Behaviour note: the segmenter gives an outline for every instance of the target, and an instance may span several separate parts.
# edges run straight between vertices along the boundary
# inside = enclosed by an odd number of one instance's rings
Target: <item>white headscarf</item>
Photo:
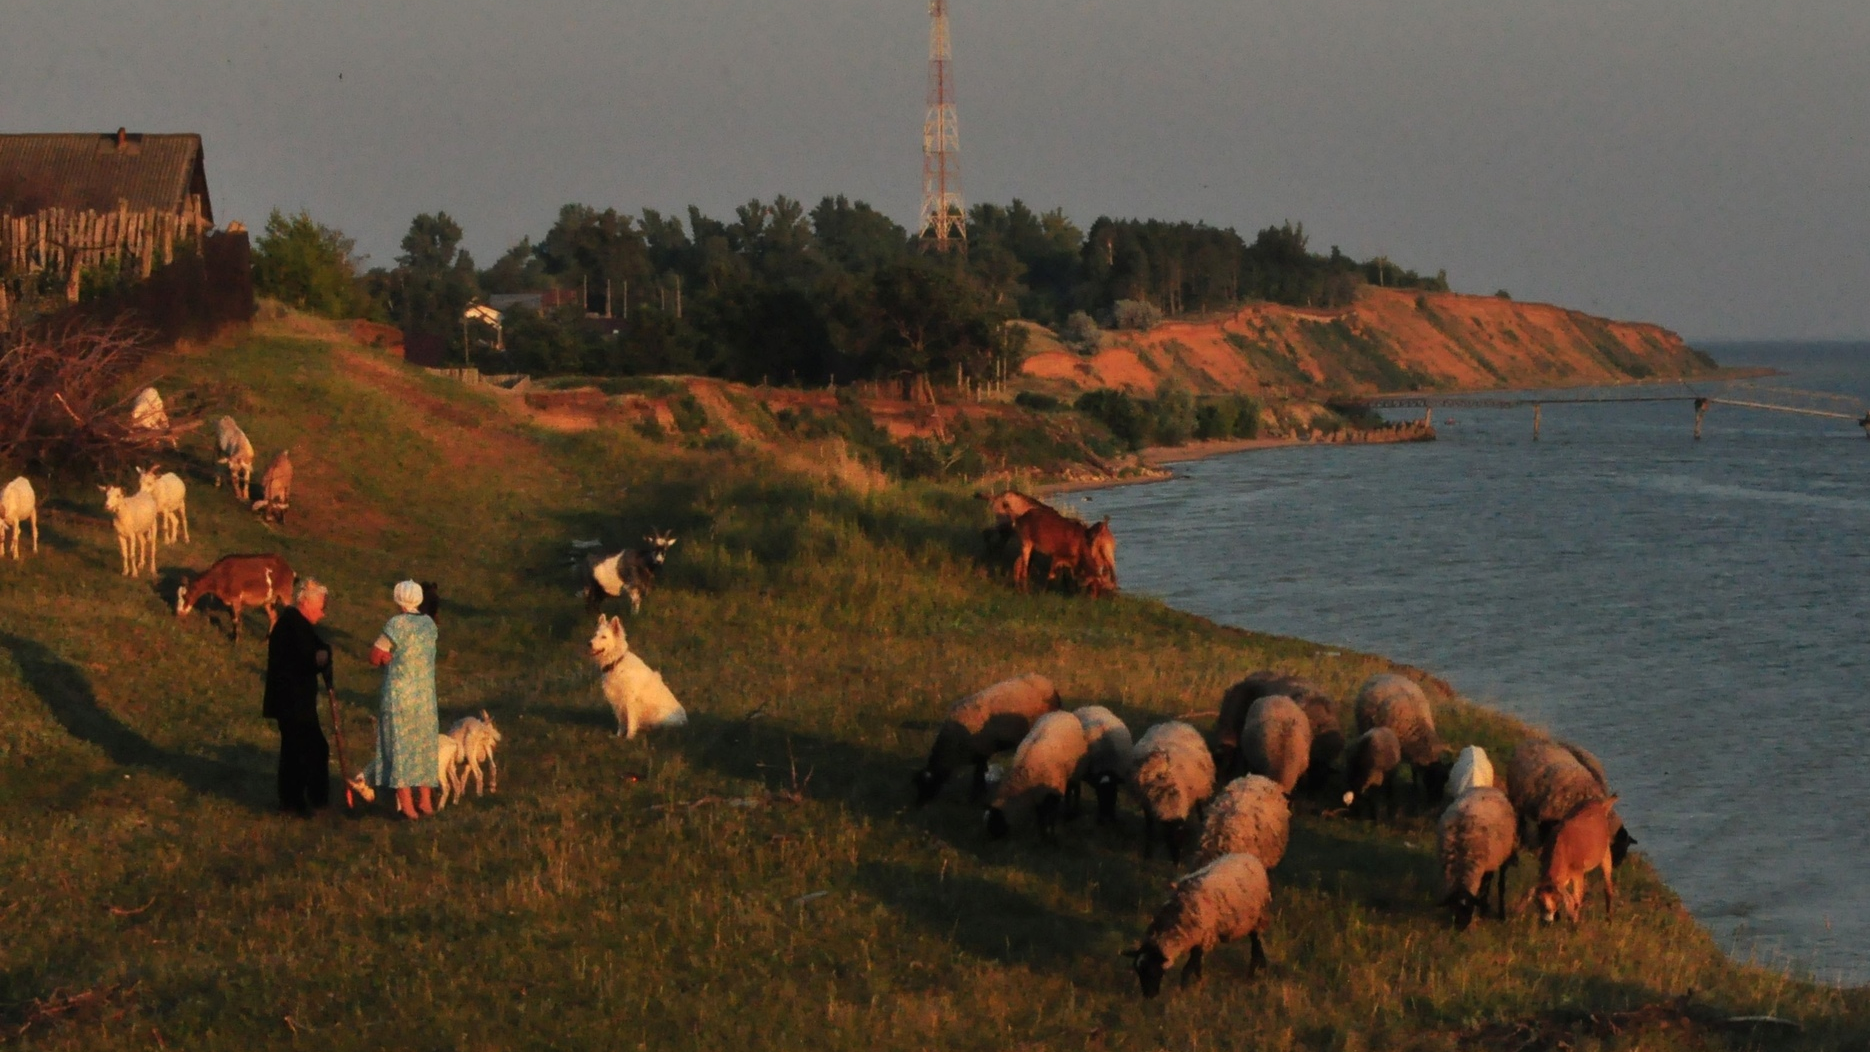
[[[393,592],[393,601],[406,613],[417,613],[424,598],[424,592],[420,584],[412,580],[405,580],[395,586]]]

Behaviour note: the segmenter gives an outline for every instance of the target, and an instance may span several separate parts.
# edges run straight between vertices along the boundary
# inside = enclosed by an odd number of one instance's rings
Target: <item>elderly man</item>
[[[278,785],[281,811],[308,817],[312,809],[326,806],[329,801],[328,746],[320,724],[318,712],[318,683],[321,677],[328,692],[332,687],[332,651],[313,627],[324,617],[327,589],[311,578],[299,579],[294,605],[282,609],[271,631],[262,714],[278,723],[280,738]]]

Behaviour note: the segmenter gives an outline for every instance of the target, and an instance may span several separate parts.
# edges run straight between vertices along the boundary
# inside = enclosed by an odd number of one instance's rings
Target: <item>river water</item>
[[[1866,630],[1870,625],[1870,442],[1853,423],[1713,406],[1701,442],[1692,441],[1692,408],[1669,404],[1545,407],[1540,442],[1532,442],[1530,410],[1437,410],[1439,442],[1408,445],[1286,448],[1180,464],[1176,481],[1096,492],[1082,511],[1113,518],[1124,587],[1228,624],[1371,651],[1436,671],[1468,696],[1586,745],[1604,761],[1640,847],[1727,949],[1835,982],[1870,982],[1870,714],[1865,711]],[[1724,365],[1771,365],[1786,374],[1766,382],[1870,397],[1870,345],[1733,345],[1707,347]]]

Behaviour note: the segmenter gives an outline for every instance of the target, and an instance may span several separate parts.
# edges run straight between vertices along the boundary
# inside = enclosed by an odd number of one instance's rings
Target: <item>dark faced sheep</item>
[[[1355,701],[1356,724],[1360,734],[1380,726],[1394,730],[1401,747],[1403,759],[1411,765],[1424,803],[1438,799],[1442,794],[1451,765],[1447,749],[1437,733],[1431,705],[1419,686],[1405,677],[1392,674],[1379,674],[1368,678],[1360,688]]]
[[[1278,783],[1256,773],[1232,780],[1226,785],[1209,806],[1193,861],[1197,869],[1225,854],[1244,853],[1254,855],[1268,869],[1275,868],[1282,859],[1289,840],[1290,808],[1287,795]]]
[[[1444,896],[1440,904],[1452,909],[1456,926],[1465,931],[1477,911],[1485,914],[1490,887],[1497,879],[1498,919],[1506,920],[1507,872],[1514,863],[1517,841],[1517,825],[1512,805],[1501,790],[1483,787],[1465,791],[1443,812],[1438,825],[1438,849],[1442,867]]]
[[[1204,954],[1221,943],[1247,938],[1251,943],[1250,975],[1267,964],[1261,936],[1270,926],[1270,885],[1262,861],[1249,854],[1227,854],[1175,882],[1170,899],[1158,911],[1137,949],[1124,952],[1131,960],[1145,998],[1159,994],[1163,976],[1177,959],[1187,955],[1181,981],[1185,987],[1200,978]]]
[[[1179,863],[1183,838],[1188,819],[1212,794],[1214,787],[1214,764],[1206,743],[1193,727],[1180,721],[1169,721],[1150,728],[1134,746],[1131,784],[1145,813],[1143,858],[1151,857],[1157,827],[1160,826],[1172,860]]]
[[[918,805],[931,801],[954,770],[971,763],[975,770],[969,798],[974,801],[984,797],[986,766],[995,753],[1017,748],[1037,719],[1060,708],[1059,694],[1049,679],[1033,673],[996,683],[955,703],[939,730],[925,766],[913,778]]]
[[[1053,712],[1039,718],[1017,748],[1011,767],[1000,783],[985,817],[989,835],[998,840],[1009,832],[1008,810],[1030,811],[1042,835],[1051,835],[1063,801],[1070,795],[1076,795],[1078,774],[1086,753],[1086,742],[1082,724],[1074,713]]]
[[[1388,727],[1376,727],[1354,739],[1347,748],[1346,764],[1349,787],[1342,798],[1346,806],[1355,810],[1359,803],[1367,801],[1369,814],[1374,817],[1376,813],[1374,790],[1382,786],[1392,818],[1395,813],[1394,786],[1394,772],[1401,762],[1401,748],[1396,733]]]
[[[1115,823],[1118,791],[1128,779],[1132,768],[1134,747],[1130,731],[1120,718],[1104,706],[1084,706],[1073,712],[1080,722],[1086,739],[1086,752],[1077,784],[1089,783],[1095,792],[1098,804],[1098,820],[1100,824]],[[1073,807],[1077,799],[1074,791]]]
[[[1304,711],[1291,698],[1281,695],[1271,695],[1254,702],[1248,713],[1241,741],[1240,752],[1246,771],[1273,779],[1288,796],[1305,773],[1311,758],[1311,724]]]
[[[1588,752],[1576,746],[1544,738],[1529,738],[1518,743],[1507,771],[1507,792],[1520,818],[1527,841],[1543,843],[1551,827],[1585,803],[1611,795],[1600,762]],[[1614,811],[1611,816],[1612,863],[1619,865],[1635,841]]]

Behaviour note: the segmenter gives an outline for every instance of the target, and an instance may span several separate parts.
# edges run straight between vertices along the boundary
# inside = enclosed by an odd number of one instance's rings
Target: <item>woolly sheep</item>
[[[254,448],[245,434],[231,416],[222,416],[216,424],[218,458],[216,463],[226,465],[229,483],[236,497],[244,502],[250,500],[250,478],[255,456]]]
[[[1545,827],[1566,817],[1586,802],[1610,795],[1600,761],[1588,752],[1576,746],[1546,738],[1529,738],[1518,743],[1508,768],[1506,789],[1521,821],[1543,841]],[[1631,847],[1637,843],[1614,812],[1612,816],[1612,862],[1620,865]]]
[[[36,494],[29,481],[23,476],[11,480],[0,492],[0,553],[5,553],[10,535],[10,556],[17,561],[20,557],[19,543],[26,524],[30,523],[32,530],[32,551],[38,552],[39,532],[36,509]]]
[[[1611,796],[1582,803],[1561,821],[1543,845],[1541,853],[1541,880],[1534,890],[1545,922],[1555,921],[1557,909],[1562,905],[1574,925],[1579,919],[1586,875],[1594,868],[1602,871],[1607,916],[1614,914],[1613,856],[1613,826],[1617,825],[1614,809],[1617,797]]]
[[[1401,746],[1396,733],[1388,727],[1378,727],[1365,732],[1351,742],[1347,749],[1347,776],[1349,788],[1342,797],[1346,807],[1355,806],[1359,800],[1369,799],[1371,815],[1375,815],[1375,800],[1370,792],[1380,785],[1384,788],[1392,816],[1395,812],[1394,789],[1392,774],[1401,761]]]
[[[1215,775],[1212,756],[1198,731],[1185,722],[1169,721],[1150,728],[1134,746],[1131,785],[1141,804],[1145,819],[1143,854],[1145,859],[1151,857],[1156,825],[1161,824],[1172,862],[1180,862],[1182,842],[1188,817],[1212,795]]]
[[[1251,854],[1225,854],[1174,883],[1170,899],[1159,909],[1137,949],[1123,952],[1131,960],[1145,998],[1158,995],[1164,973],[1184,954],[1188,957],[1181,976],[1184,987],[1200,978],[1204,955],[1216,945],[1246,937],[1251,941],[1250,976],[1267,964],[1261,936],[1270,926],[1270,885],[1263,863]]]
[[[1495,786],[1495,771],[1487,754],[1481,747],[1471,745],[1462,749],[1454,763],[1446,791],[1451,800],[1458,799],[1469,789]]]
[[[1307,770],[1311,755],[1311,724],[1303,710],[1291,698],[1281,695],[1271,695],[1255,701],[1247,716],[1240,747],[1240,752],[1247,772],[1272,778],[1289,796]]]
[[[1000,781],[992,804],[985,814],[989,835],[997,839],[1008,833],[1007,809],[1031,810],[1042,834],[1051,834],[1062,802],[1068,794],[1076,796],[1079,770],[1088,752],[1083,726],[1075,713],[1053,712],[1039,718],[1017,748],[1010,770]]]
[[[1517,841],[1517,825],[1512,805],[1504,792],[1490,787],[1476,787],[1463,792],[1445,809],[1438,823],[1438,850],[1442,866],[1444,895],[1440,904],[1453,909],[1456,926],[1465,931],[1477,911],[1485,915],[1490,883],[1498,882],[1498,919],[1506,920],[1507,871],[1514,864]]]
[[[138,469],[139,481],[139,493],[149,493],[155,500],[165,535],[164,543],[175,544],[178,534],[186,544],[189,540],[186,504],[186,487],[182,477],[172,472],[161,472],[160,468],[153,465],[147,470]]]
[[[1311,724],[1311,754],[1305,775],[1300,784],[1316,789],[1324,786],[1329,778],[1333,765],[1344,752],[1346,741],[1335,700],[1322,693],[1308,690],[1300,694],[1287,694],[1298,702]]]
[[[1048,678],[1037,674],[1028,674],[993,684],[955,703],[938,731],[925,767],[913,776],[917,804],[925,804],[936,795],[953,770],[971,762],[975,767],[969,798],[976,801],[985,795],[987,762],[994,754],[1016,748],[1039,718],[1060,708],[1059,693]]]
[[[119,544],[123,576],[138,576],[146,560],[151,574],[155,577],[159,514],[154,496],[147,493],[126,497],[119,486],[99,487],[105,495],[105,510],[112,514]]]
[[[1295,700],[1320,693],[1312,685],[1303,680],[1270,670],[1261,670],[1249,674],[1224,692],[1214,730],[1214,752],[1218,772],[1225,777],[1234,777],[1246,772],[1240,765],[1239,745],[1251,707],[1261,698],[1279,694]]]
[[[1436,731],[1431,704],[1419,686],[1404,676],[1378,673],[1365,681],[1356,696],[1355,719],[1360,734],[1379,726],[1389,727],[1396,733],[1404,758],[1413,768],[1417,787],[1426,802],[1440,798],[1451,766],[1445,756],[1447,750]]]
[[[1127,725],[1108,708],[1093,705],[1079,708],[1074,713],[1080,722],[1085,736],[1087,750],[1079,775],[1078,784],[1089,782],[1097,797],[1099,823],[1115,822],[1119,789],[1129,778],[1133,760],[1133,739]]]
[[[1226,854],[1243,853],[1254,855],[1267,869],[1275,868],[1283,857],[1289,840],[1290,807],[1287,795],[1277,782],[1256,773],[1232,780],[1217,796],[1209,808],[1193,861],[1197,868]]]

